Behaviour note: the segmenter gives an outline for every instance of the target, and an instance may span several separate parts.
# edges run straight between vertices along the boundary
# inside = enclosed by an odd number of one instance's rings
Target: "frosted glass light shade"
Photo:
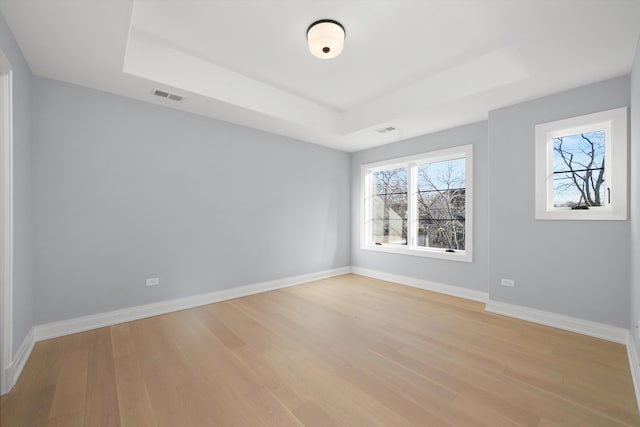
[[[336,21],[326,19],[317,21],[310,25],[307,31],[307,39],[310,52],[315,56],[322,59],[330,59],[339,55],[343,51],[345,36],[345,31],[342,25]]]

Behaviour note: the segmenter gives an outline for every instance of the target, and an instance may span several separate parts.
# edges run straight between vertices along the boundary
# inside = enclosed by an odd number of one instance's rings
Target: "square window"
[[[627,108],[618,109],[542,124],[536,126],[536,219],[611,220],[626,220],[627,213]]]

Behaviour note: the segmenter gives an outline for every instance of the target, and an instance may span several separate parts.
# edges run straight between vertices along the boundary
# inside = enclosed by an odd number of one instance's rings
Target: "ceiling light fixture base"
[[[342,53],[344,46],[344,41],[346,36],[346,32],[343,26],[337,21],[330,19],[322,19],[314,22],[307,28],[307,39],[310,52],[315,56],[322,59],[329,59],[334,58]]]

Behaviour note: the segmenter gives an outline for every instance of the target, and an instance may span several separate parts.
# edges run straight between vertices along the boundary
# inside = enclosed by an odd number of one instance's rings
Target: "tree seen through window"
[[[554,207],[591,207],[604,206],[605,202],[605,134],[603,130],[553,138],[553,168]]]
[[[444,161],[427,163],[419,165],[417,169],[418,177],[418,238],[417,245],[424,247],[465,250],[465,158]]]

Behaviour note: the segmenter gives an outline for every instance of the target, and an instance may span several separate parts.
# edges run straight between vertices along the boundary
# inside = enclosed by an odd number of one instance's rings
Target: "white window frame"
[[[615,109],[571,118],[537,125],[535,129],[535,160],[536,220],[627,220],[627,107]],[[605,194],[605,206],[597,207],[590,207],[586,210],[573,210],[569,207],[554,207],[553,170],[553,139],[560,136],[565,136],[591,132],[598,130],[605,130],[605,183],[607,187]]]
[[[398,158],[361,165],[361,208],[360,223],[361,249],[374,251],[425,257],[466,262],[472,262],[473,244],[473,144],[466,145],[428,152],[417,155]],[[450,160],[465,158],[465,250],[457,250],[453,252],[448,252],[443,248],[427,248],[415,245],[418,224],[416,203],[417,185],[417,165],[422,164]],[[372,193],[373,189],[372,174],[377,171],[395,168],[396,167],[406,167],[408,171],[407,196],[407,245],[394,245],[388,244],[376,245],[371,239],[371,233]]]

